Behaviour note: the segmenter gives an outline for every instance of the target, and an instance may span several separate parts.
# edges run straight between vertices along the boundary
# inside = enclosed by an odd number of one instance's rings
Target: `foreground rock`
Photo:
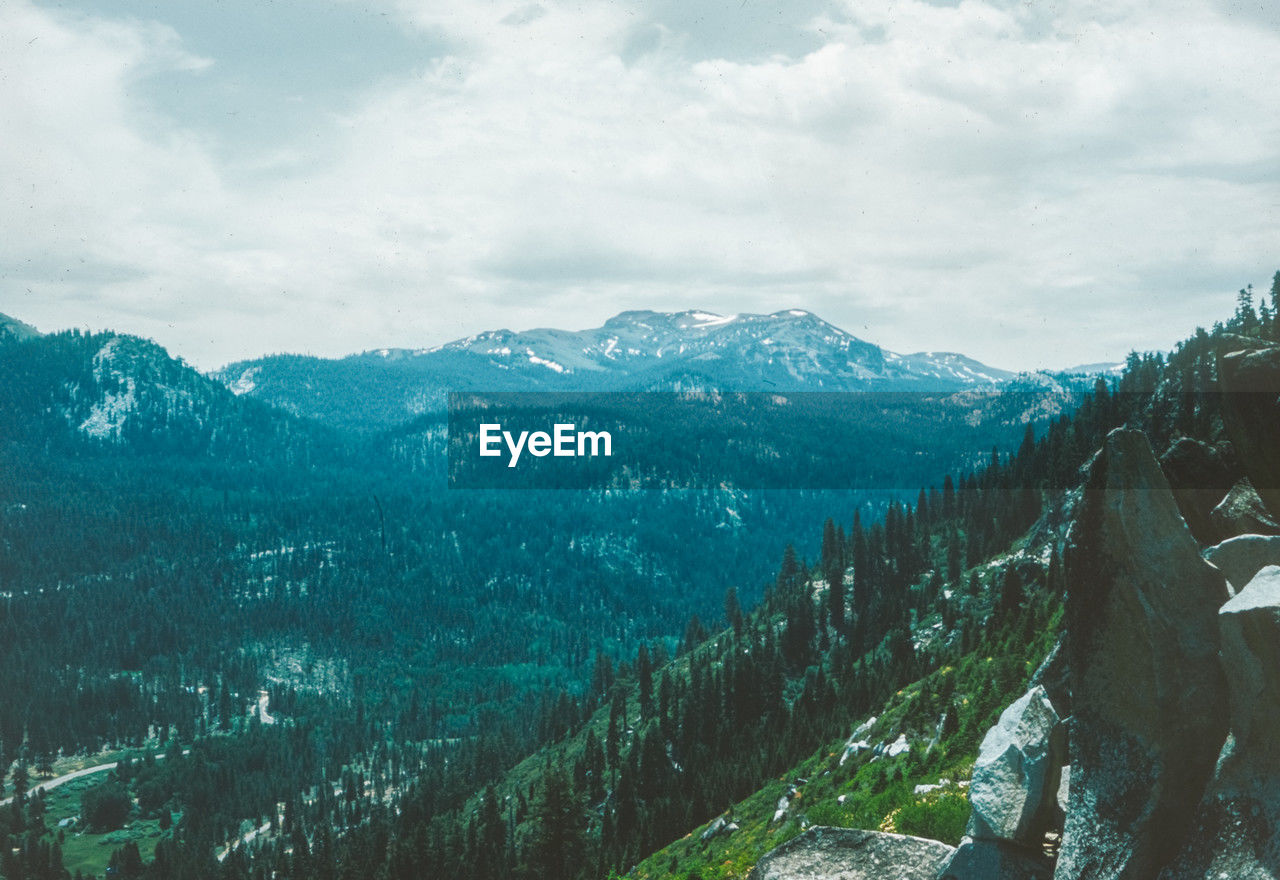
[[[1280,728],[1280,565],[1263,568],[1220,612],[1223,663],[1228,672],[1232,737],[1224,749],[1215,778],[1197,813],[1196,822],[1178,859],[1162,876],[1165,880],[1206,880],[1226,877],[1232,880],[1268,880],[1280,876],[1280,738],[1275,734]]]
[[[1008,842],[987,840],[977,841],[966,837],[941,869],[938,880],[1050,880],[1054,870],[1052,861],[1040,852]]]
[[[1221,571],[1234,591],[1242,589],[1264,568],[1270,565],[1280,565],[1280,536],[1251,534],[1234,537],[1206,550],[1203,555],[1205,559]]]
[[[1219,381],[1223,394],[1223,410],[1224,422],[1245,471],[1257,493],[1273,517],[1280,517],[1280,443],[1276,442],[1280,434],[1280,346],[1260,345],[1223,354],[1218,358]]]
[[[1056,809],[1056,797],[1065,755],[1065,742],[1058,715],[1043,687],[1037,685],[1003,711],[998,722],[984,737],[973,773],[970,794],[972,809],[967,836],[978,839],[1012,841],[1033,849],[1040,845],[1053,820]]]
[[[1229,598],[1224,577],[1202,558],[1144,435],[1122,428],[1111,433],[1091,467],[1066,554],[1068,657],[1072,683],[1073,715],[1069,733],[1071,777],[1067,818],[1055,877],[1061,880],[1148,880],[1175,857],[1210,777],[1227,730],[1225,683],[1218,659],[1217,609]]]
[[[936,841],[899,835],[842,828],[815,827],[764,856],[748,876],[750,880],[883,880],[935,880],[954,848]]]

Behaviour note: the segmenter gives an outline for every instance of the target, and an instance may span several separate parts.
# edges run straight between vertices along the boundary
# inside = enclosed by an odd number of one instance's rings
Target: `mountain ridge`
[[[574,331],[552,328],[490,330],[425,349],[381,348],[333,359],[296,355],[276,355],[235,362],[209,374],[236,393],[257,397],[296,414],[348,428],[383,430],[426,413],[444,410],[448,391],[634,391],[638,390],[827,391],[914,391],[947,392],[980,389],[1058,390],[1066,373],[1051,371],[1012,371],[988,365],[959,352],[894,352],[849,333],[804,309],[789,309],[766,314],[721,315],[703,310],[668,312],[637,310],[620,312],[595,328]]]

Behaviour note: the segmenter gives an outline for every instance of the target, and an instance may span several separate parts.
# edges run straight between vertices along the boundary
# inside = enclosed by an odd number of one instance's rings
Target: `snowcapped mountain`
[[[257,397],[295,413],[342,426],[369,429],[389,427],[424,413],[442,410],[448,391],[587,390],[624,390],[949,391],[1002,388],[1014,381],[1052,387],[1050,376],[1002,371],[955,352],[894,353],[861,339],[804,310],[724,316],[693,310],[680,312],[630,311],[618,314],[597,328],[575,331],[547,328],[524,331],[493,330],[428,349],[381,349],[334,360],[286,355],[233,363],[214,374],[232,391]]]
[[[496,368],[538,374],[545,370],[564,376],[578,375],[587,383],[603,374],[636,376],[654,372],[659,378],[683,371],[716,373],[734,389],[804,385],[806,389],[834,389],[925,380],[962,385],[999,382],[1014,375],[954,353],[894,354],[860,339],[804,310],[791,310],[768,314],[718,315],[700,311],[669,312],[625,311],[598,328],[579,331],[542,329],[520,332],[493,330],[432,349],[417,351],[387,350],[376,353],[386,358],[444,356],[463,353],[486,360]]]

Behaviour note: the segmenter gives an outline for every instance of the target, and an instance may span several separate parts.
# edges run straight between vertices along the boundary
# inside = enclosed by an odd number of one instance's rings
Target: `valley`
[[[121,767],[84,769],[125,786],[139,857],[102,845],[118,873],[162,877],[744,878],[774,848],[831,825],[963,843],[978,747],[1050,655],[1074,612],[1072,551],[1084,467],[1118,426],[1141,430],[1159,457],[1180,441],[1211,450],[1228,485],[1238,484],[1252,464],[1231,453],[1215,366],[1222,346],[1266,346],[1276,323],[1239,315],[1165,354],[1133,355],[1122,372],[1010,374],[955,355],[893,355],[800,311],[768,315],[624,313],[596,331],[497,331],[424,352],[381,351],[330,362],[282,355],[202,376],[151,342],[114,334],[13,334],[0,345],[0,460],[0,602],[0,758],[5,774],[0,875],[16,878],[105,871],[108,860],[85,861],[59,842],[57,823],[74,807],[35,793],[41,769],[106,748],[141,757]],[[772,441],[815,469],[875,472],[866,488],[760,489],[753,458],[720,486],[666,491],[445,489],[443,390],[654,391],[909,394],[898,410],[849,404],[821,442]],[[1211,488],[1162,460],[1181,504]],[[888,411],[930,454],[882,434]],[[943,407],[967,414],[965,428],[938,428]],[[1207,529],[1208,512],[1186,508],[1187,521]],[[1208,545],[1235,527],[1214,522]]]

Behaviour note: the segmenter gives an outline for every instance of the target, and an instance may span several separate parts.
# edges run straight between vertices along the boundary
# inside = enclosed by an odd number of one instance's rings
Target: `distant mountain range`
[[[490,331],[428,349],[380,349],[335,360],[283,354],[233,363],[213,374],[233,392],[258,398],[296,414],[348,428],[381,430],[417,416],[442,410],[449,391],[712,390],[759,391],[957,391],[975,389],[1059,390],[1079,384],[1079,376],[1108,372],[1114,365],[1100,363],[1077,371],[1018,373],[993,367],[961,354],[948,352],[894,353],[855,336],[804,310],[789,310],[766,314],[718,315],[701,311],[666,312],[630,311],[617,315],[598,328],[579,331],[552,329]]]

